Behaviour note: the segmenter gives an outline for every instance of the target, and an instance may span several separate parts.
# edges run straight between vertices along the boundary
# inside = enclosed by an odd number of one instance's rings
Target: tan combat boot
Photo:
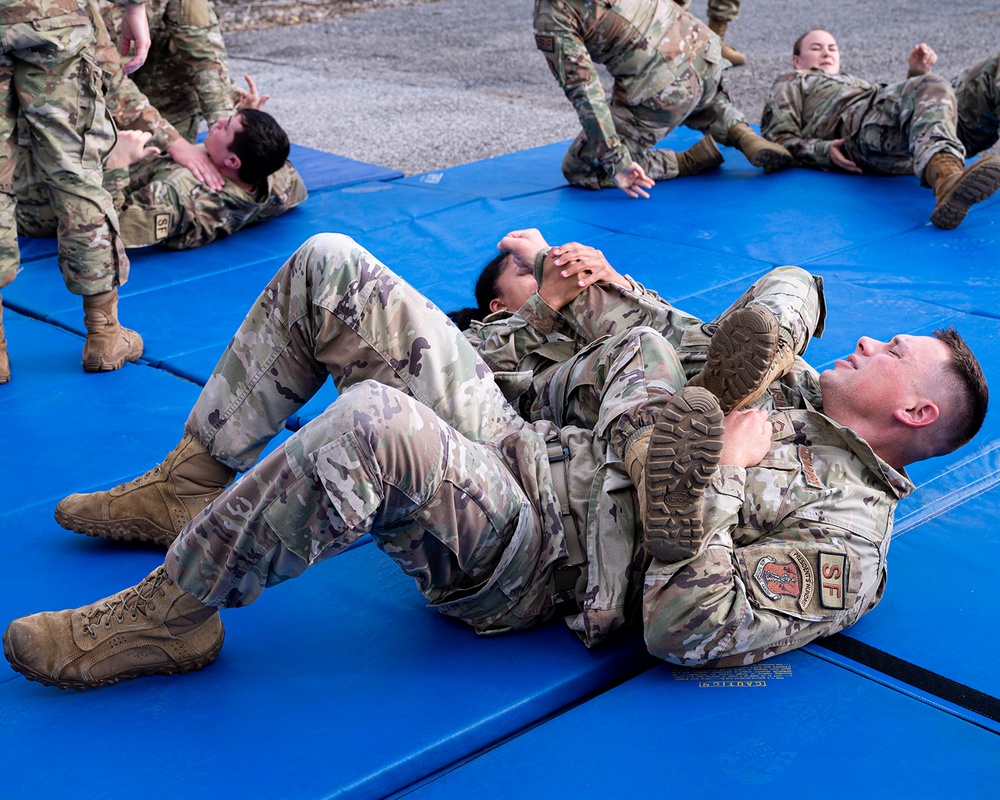
[[[83,297],[84,321],[87,331],[82,360],[84,370],[88,372],[102,372],[120,369],[126,361],[133,362],[139,359],[143,352],[143,341],[138,333],[121,326],[118,319],[118,291],[116,287],[109,292]]]
[[[4,654],[13,668],[31,680],[62,689],[99,688],[125,679],[160,674],[169,675],[201,669],[214,661],[223,646],[224,631],[217,609],[205,605],[178,587],[160,566],[136,586],[79,609],[40,613],[13,620],[3,636]]]
[[[746,62],[746,56],[725,42],[725,36],[727,29],[728,21],[709,17],[708,22],[709,28],[717,34],[722,41],[722,55],[734,66],[743,66]]]
[[[705,388],[686,386],[671,398],[658,417],[649,440],[645,473],[645,497],[640,494],[645,541],[653,558],[670,563],[693,557],[699,550],[705,533],[702,521],[702,497],[717,467],[723,446],[724,416],[716,397]]]
[[[956,228],[965,217],[971,206],[992,196],[1000,187],[1000,156],[988,156],[980,159],[967,168],[962,160],[953,154],[939,152],[932,157],[925,170],[924,177],[935,193],[936,205],[929,220],[937,227],[948,230]]]
[[[692,176],[716,169],[723,163],[723,157],[711,135],[706,135],[703,139],[686,151],[676,153],[678,168],[678,177]]]
[[[0,384],[9,382],[10,378],[10,370],[9,357],[7,351],[6,342],[3,325],[2,314],[3,310],[2,303],[2,297],[0,297]]]
[[[781,332],[775,315],[765,306],[751,305],[731,312],[722,319],[709,345],[705,367],[686,384],[706,388],[716,397],[724,414],[748,407],[762,397],[771,383],[787,374],[793,366],[795,357],[794,347]]]
[[[102,492],[70,495],[58,503],[54,518],[63,528],[91,536],[127,542],[146,542],[166,547],[170,545],[187,522],[215,499],[234,478],[235,471],[213,458],[201,444],[189,434],[185,434],[178,446],[157,467],[132,481]]]
[[[781,145],[771,142],[759,136],[745,123],[740,123],[730,128],[728,132],[728,144],[743,152],[753,166],[764,169],[768,173],[779,171],[792,166],[793,158],[790,152]]]

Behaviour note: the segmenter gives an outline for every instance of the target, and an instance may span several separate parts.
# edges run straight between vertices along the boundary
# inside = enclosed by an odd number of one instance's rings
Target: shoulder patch
[[[551,53],[555,52],[555,40],[553,35],[535,34],[536,48],[542,51]]]
[[[166,213],[157,213],[154,221],[155,239],[158,241],[168,237],[170,230],[170,214]]]
[[[848,582],[848,574],[847,560],[844,554],[820,552],[818,556],[820,579],[820,604],[825,608],[841,610],[845,608],[845,599]]]
[[[774,556],[768,555],[761,558],[757,563],[753,575],[764,594],[773,601],[778,601],[784,598],[795,598],[800,608],[804,610],[812,599],[815,589],[815,580],[814,573],[807,559],[797,550],[792,550],[789,555],[790,561],[780,563]]]

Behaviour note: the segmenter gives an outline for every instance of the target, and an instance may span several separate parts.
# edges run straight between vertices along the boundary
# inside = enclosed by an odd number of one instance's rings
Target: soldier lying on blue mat
[[[794,71],[781,76],[774,83],[762,114],[761,129],[763,136],[788,148],[799,166],[878,175],[914,174],[935,192],[936,204],[930,219],[938,228],[953,229],[961,223],[971,206],[992,196],[1000,186],[1000,157],[988,155],[966,168],[964,158],[990,148],[998,139],[998,122],[1000,53],[968,69],[951,82],[929,72],[938,57],[925,42],[913,48],[908,57],[909,77],[905,81],[888,85],[874,84],[840,71],[840,53],[835,39],[827,30],[814,29],[801,36],[792,49]]]
[[[515,631],[560,617],[591,647],[622,627],[642,626],[649,652],[675,664],[728,666],[755,662],[840,630],[877,605],[885,586],[885,560],[896,501],[913,489],[903,466],[956,448],[976,434],[986,412],[987,388],[977,361],[953,328],[930,336],[900,335],[885,343],[862,336],[854,352],[820,375],[787,352],[799,352],[823,320],[819,283],[800,271],[789,271],[790,315],[757,301],[754,287],[711,327],[703,380],[690,382],[669,336],[645,323],[663,320],[633,309],[634,324],[602,339],[604,323],[592,311],[617,306],[630,288],[604,281],[581,289],[577,267],[559,263],[575,246],[546,250],[532,232],[517,232],[501,242],[523,264],[536,264],[540,288],[529,305],[593,341],[555,369],[533,395],[530,419],[516,413],[475,348],[433,305],[347,236],[323,233],[307,241],[277,273],[248,313],[188,417],[181,442],[155,470],[107,492],[68,496],[57,507],[59,523],[93,536],[170,543],[164,563],[136,585],[81,609],[31,615],[11,622],[4,636],[4,653],[16,671],[47,685],[78,688],[104,686],[125,678],[190,671],[212,663],[224,643],[219,608],[247,605],[271,587],[342,551],[365,533],[410,576],[433,607],[487,635]],[[264,446],[330,376],[341,392],[337,400],[260,462]]]

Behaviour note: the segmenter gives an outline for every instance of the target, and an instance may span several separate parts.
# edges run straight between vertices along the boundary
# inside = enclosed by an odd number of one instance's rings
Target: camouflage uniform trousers
[[[50,185],[54,207],[59,219],[59,263],[66,285],[73,294],[90,295],[108,291],[126,280],[128,263],[117,230],[117,220],[110,195],[102,186],[102,161],[115,142],[115,132],[104,105],[101,72],[90,56],[94,41],[90,18],[71,0],[42,1],[2,10],[0,17],[0,145],[0,288],[14,280],[20,259],[17,246],[13,185],[15,132],[18,109],[29,126],[34,160]],[[45,25],[31,24],[44,19]]]
[[[957,133],[957,106],[954,92],[946,80],[934,74],[926,74],[879,89],[869,109],[859,120],[855,129],[846,136],[845,154],[869,174],[896,175],[912,173],[921,178],[930,159],[939,152],[950,153],[964,160],[965,153]]]
[[[641,104],[629,104],[626,99],[628,93],[627,80],[617,79],[609,104],[610,113],[617,133],[632,158],[653,180],[671,180],[678,176],[677,154],[670,149],[653,149],[657,142],[682,125],[711,135],[722,144],[729,142],[728,132],[734,125],[747,122],[746,117],[732,105],[721,85],[723,63],[706,63],[706,71],[699,75],[691,66],[676,78],[675,82]],[[562,163],[563,174],[571,185],[592,189],[612,188],[616,185],[606,173],[585,133],[581,132],[567,150]]]
[[[311,238],[281,269],[255,304],[219,362],[185,426],[219,460],[247,473],[182,531],[166,556],[167,571],[185,590],[212,606],[237,606],[251,603],[266,587],[301,574],[310,565],[337,554],[366,533],[415,580],[423,595],[443,613],[461,618],[483,632],[500,632],[525,627],[552,616],[552,569],[566,554],[560,508],[549,469],[548,446],[559,434],[551,423],[525,423],[504,399],[490,372],[461,333],[431,304],[346,236],[326,234]],[[609,423],[622,442],[632,435],[631,422],[643,416],[631,406],[656,396],[663,402],[684,378],[661,347],[639,348],[651,375],[648,390],[636,379],[635,348],[608,342],[626,354],[608,369],[606,393],[624,413]],[[263,446],[323,383],[330,373],[342,395],[321,415],[292,436],[280,449],[255,465]]]
[[[764,306],[774,313],[780,329],[798,355],[804,352],[813,336],[822,337],[826,311],[821,278],[795,266],[783,266],[770,271],[759,279],[712,323],[706,323],[650,294],[640,294],[617,285],[601,284],[591,288],[563,311],[570,325],[582,340],[600,343],[601,337],[618,336],[625,331],[651,328],[668,347],[665,357],[680,369],[680,386],[703,369],[711,338],[721,320],[732,312],[752,304]],[[608,348],[591,345],[573,358],[540,371],[533,380],[530,406],[526,413],[530,419],[547,419],[560,427],[568,425],[594,429],[597,434],[610,440],[613,448],[620,454],[628,444],[612,437],[608,421],[628,417],[628,407],[618,407],[605,388]],[[630,433],[634,433],[644,423],[651,424],[647,414],[642,421],[633,421]],[[648,383],[654,371],[647,366],[644,382]]]
[[[146,9],[153,44],[145,64],[130,77],[158,111],[189,141],[195,142],[203,120],[210,124],[234,114],[234,86],[229,74],[228,57],[217,15],[211,0],[147,0]],[[125,9],[102,0],[102,12],[109,28],[118,35]]]
[[[731,22],[737,20],[739,15],[740,0],[708,0],[707,5],[707,18],[723,21]],[[692,4],[692,0],[673,0],[679,6],[690,13],[690,8]]]
[[[1000,52],[990,58],[966,70],[952,81],[958,108],[958,136],[969,155],[974,155],[990,148],[997,142],[1000,129],[1000,63]]]

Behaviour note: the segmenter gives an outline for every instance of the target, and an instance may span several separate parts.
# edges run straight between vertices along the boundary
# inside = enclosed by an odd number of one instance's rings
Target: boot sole
[[[202,669],[215,661],[222,648],[225,636],[223,629],[218,639],[206,654],[183,661],[137,668],[100,679],[89,681],[59,680],[36,672],[18,661],[9,641],[9,635],[5,632],[3,638],[4,654],[13,669],[28,679],[48,686],[52,686],[62,690],[69,689],[80,690],[98,688],[115,684],[123,680],[149,676],[182,674]]]
[[[773,314],[763,307],[757,306],[737,310],[726,316],[713,336],[708,349],[706,364],[701,373],[690,380],[687,385],[704,387],[716,396],[724,413],[745,408],[760,399],[767,390],[771,368],[776,356],[780,333],[777,321]]]
[[[957,183],[947,198],[936,206],[930,218],[931,223],[941,229],[950,230],[959,226],[973,205],[989,198],[1000,188],[1000,161],[989,161],[978,162],[966,176]]]
[[[103,521],[97,521],[75,516],[62,511],[57,507],[54,514],[55,521],[65,529],[92,537],[124,542],[137,542],[169,547],[177,537],[177,533],[162,528],[143,518],[137,518]]]
[[[792,166],[793,158],[790,153],[772,149],[761,149],[755,156],[751,163],[755,167],[761,168],[767,173],[771,173],[784,170]]]
[[[708,390],[696,387],[685,387],[665,406],[656,422],[650,439],[646,467],[647,493],[645,542],[654,558],[670,563],[689,558],[697,552],[704,538],[701,509],[701,499],[717,466],[722,449],[723,415],[716,399]]]

